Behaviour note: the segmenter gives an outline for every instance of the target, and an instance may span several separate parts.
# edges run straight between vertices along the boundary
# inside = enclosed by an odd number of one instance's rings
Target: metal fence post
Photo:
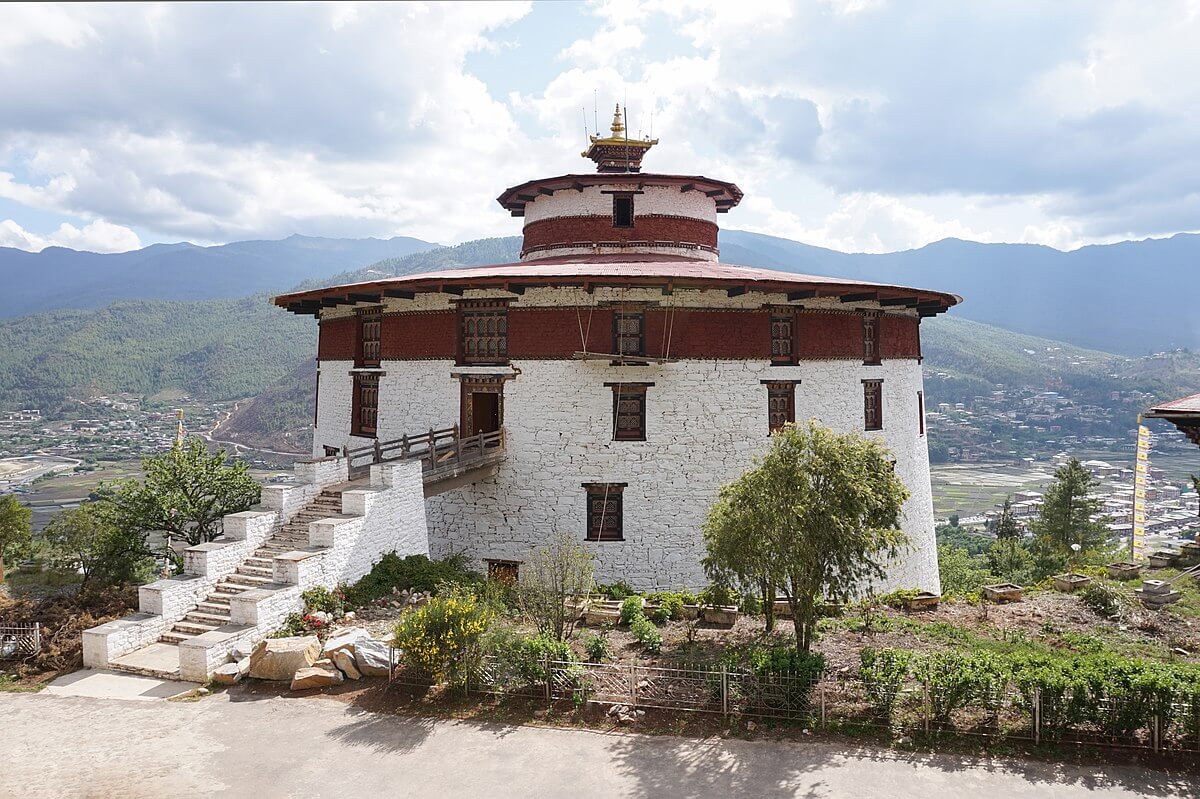
[[[926,735],[930,732],[931,712],[931,704],[928,679],[923,682],[923,701],[924,723],[924,727]]]
[[[820,725],[825,728],[827,719],[826,714],[826,702],[825,683],[818,683],[818,685],[820,704]]]
[[[631,707],[636,708],[638,703],[637,696],[637,665],[630,665],[630,683],[629,681]]]
[[[722,701],[722,709],[723,717],[727,719],[728,715],[728,668],[726,664],[722,664],[721,671]]]
[[[1159,751],[1160,747],[1160,738],[1161,734],[1160,723],[1160,718],[1158,714],[1154,714],[1152,718],[1152,741],[1154,751]]]
[[[545,697],[548,703],[552,700],[552,676],[549,653],[543,654],[543,659],[545,678]]]
[[[1040,745],[1041,733],[1041,705],[1040,688],[1033,687],[1033,732],[1035,745]]]

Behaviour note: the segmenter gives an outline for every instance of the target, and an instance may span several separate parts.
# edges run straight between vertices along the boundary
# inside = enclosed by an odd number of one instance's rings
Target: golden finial
[[[615,106],[614,116],[611,127],[612,138],[621,138],[624,136],[625,128],[622,118],[620,105],[618,102]]]

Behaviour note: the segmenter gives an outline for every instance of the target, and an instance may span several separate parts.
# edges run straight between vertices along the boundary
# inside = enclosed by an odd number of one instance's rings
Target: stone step
[[[254,576],[268,578],[273,578],[273,569],[246,565],[242,565],[237,569],[236,573],[242,575]]]
[[[199,622],[187,621],[180,621],[172,628],[172,632],[186,633],[195,636],[214,630],[223,625],[222,623]]]
[[[213,612],[210,610],[202,610],[198,609],[190,612],[184,617],[184,621],[193,622],[200,624],[213,624],[217,626],[224,626],[230,622],[230,615],[228,609],[225,609],[224,613]]]
[[[247,588],[256,588],[262,585],[272,582],[270,578],[238,573],[230,575],[226,582],[243,586]]]
[[[227,619],[230,611],[229,601],[228,597],[220,597],[210,596],[206,600],[199,603],[196,607],[197,612],[212,614],[216,616],[224,615]]]
[[[273,562],[271,558],[262,557],[255,555],[249,557],[244,561],[245,565],[260,567],[269,569],[273,567]]]
[[[177,644],[196,636],[194,634],[184,633],[173,629],[173,630],[166,632],[159,638],[162,643]]]
[[[228,603],[229,599],[247,590],[247,586],[231,584],[226,580],[214,587],[214,593],[208,597],[208,601],[218,602],[222,601]]]

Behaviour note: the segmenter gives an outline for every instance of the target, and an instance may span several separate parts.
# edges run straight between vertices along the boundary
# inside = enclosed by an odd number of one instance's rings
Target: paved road
[[[908,755],[867,748],[853,750],[827,743],[785,743],[706,740],[414,719],[369,713],[328,699],[216,695],[197,702],[131,701],[65,696],[0,694],[0,796],[129,797],[238,795],[263,799],[286,796],[545,797],[809,797],[968,798],[1188,796],[1193,781],[1136,768],[1091,769],[946,756]]]

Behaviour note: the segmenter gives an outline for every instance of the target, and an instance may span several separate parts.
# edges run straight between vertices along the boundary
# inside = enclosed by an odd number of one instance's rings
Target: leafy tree
[[[963,527],[955,527],[948,524],[942,524],[935,527],[936,540],[937,544],[966,550],[969,554],[974,555],[985,553],[991,544],[991,539],[981,533],[972,531]]]
[[[114,524],[112,509],[102,502],[88,502],[75,509],[64,510],[55,516],[42,533],[49,546],[52,560],[61,567],[79,571],[82,575],[81,590],[85,590],[95,584],[112,585],[142,581],[149,576],[153,564],[146,547],[144,533]]]
[[[10,494],[0,496],[0,581],[4,580],[4,558],[6,554],[29,544],[31,540],[31,530],[30,526],[31,510],[19,502],[16,496]]]
[[[260,501],[260,488],[248,472],[248,466],[243,460],[229,463],[224,449],[210,455],[202,439],[193,437],[170,452],[141,460],[145,477],[143,481],[127,480],[105,494],[113,509],[115,523],[124,529],[142,531],[163,531],[170,541],[195,545],[213,540],[221,533],[220,521],[224,515],[243,511]]]
[[[1054,481],[1046,490],[1038,518],[1033,521],[1031,528],[1034,535],[1033,550],[1040,574],[1044,576],[1067,567],[1073,555],[1072,545],[1080,545],[1079,556],[1084,558],[1104,550],[1109,534],[1106,524],[1097,519],[1101,502],[1089,494],[1100,484],[1077,458],[1072,458],[1068,463],[1056,470]]]
[[[955,528],[959,527],[960,517],[958,514],[951,514],[948,518],[948,522],[950,526]]]
[[[1012,511],[1011,497],[1006,497],[1002,505],[1000,514],[995,523],[994,528],[995,535],[998,540],[1009,539],[1019,539],[1021,535],[1021,529]]]
[[[966,550],[946,545],[938,545],[938,562],[943,594],[956,595],[976,593],[988,582],[991,576],[982,558],[970,554]]]
[[[517,588],[518,602],[523,612],[529,616],[541,634],[551,636],[557,641],[563,641],[573,627],[577,615],[568,612],[566,605],[568,599],[586,594],[593,588],[594,556],[568,534],[560,533],[546,546],[535,551],[526,566],[524,576]]]
[[[703,527],[707,551],[704,566],[714,580],[734,580],[754,591],[766,583],[789,602],[795,624],[796,650],[805,654],[813,642],[818,605],[822,598],[843,602],[855,597],[867,581],[884,577],[885,560],[896,555],[909,539],[898,527],[901,508],[909,493],[895,473],[887,450],[877,441],[855,434],[839,434],[811,422],[802,428],[790,424],[772,436],[771,449],[747,472],[723,488]]]
[[[1033,581],[1033,558],[1019,538],[1004,537],[993,542],[987,554],[989,568],[997,576],[1008,582],[1020,585],[1025,585]]]

